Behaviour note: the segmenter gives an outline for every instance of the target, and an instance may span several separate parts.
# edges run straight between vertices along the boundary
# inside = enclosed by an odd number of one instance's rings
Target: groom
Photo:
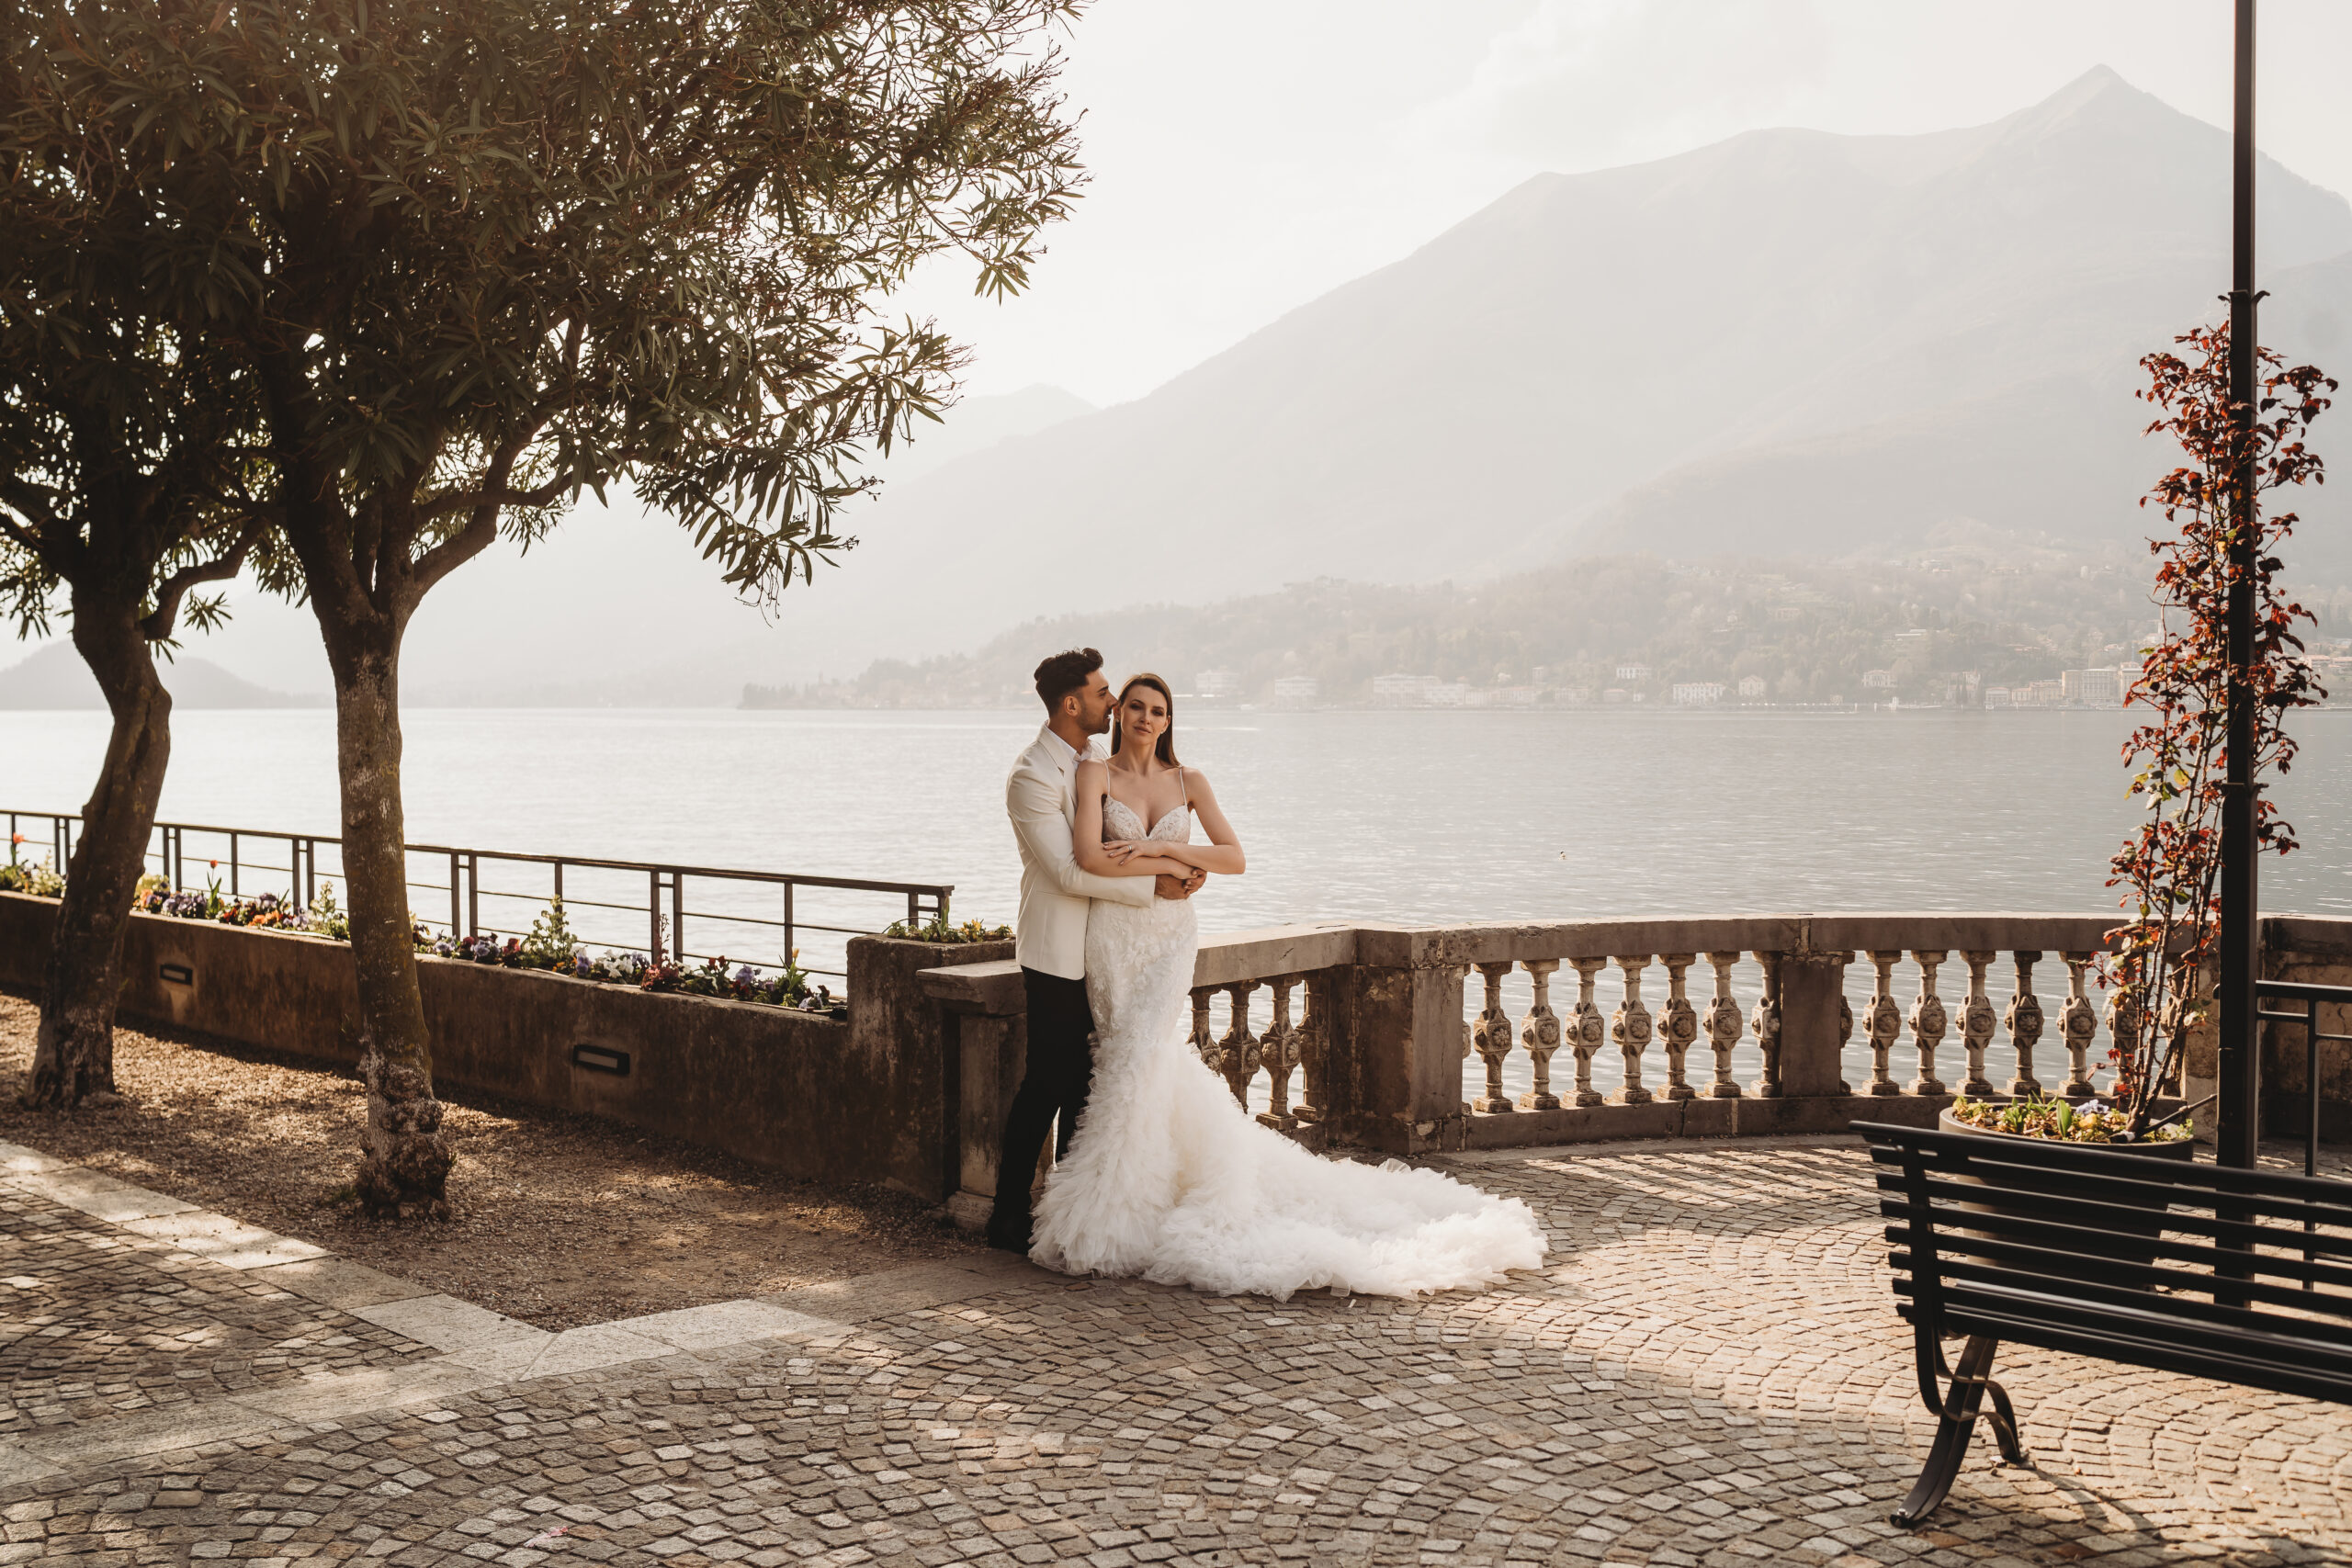
[[[1026,1002],[1026,1066],[1007,1116],[988,1240],[991,1246],[1025,1254],[1030,1247],[1032,1186],[1048,1127],[1058,1118],[1057,1152],[1066,1152],[1091,1085],[1092,1021],[1085,987],[1085,937],[1090,899],[1100,898],[1142,907],[1154,897],[1188,898],[1205,877],[1196,869],[1189,879],[1099,876],[1078,867],[1073,848],[1074,782],[1079,761],[1094,753],[1092,740],[1109,728],[1114,699],[1095,649],[1053,654],[1035,668],[1035,684],[1048,718],[1037,739],[1018,757],[1007,783],[1007,807],[1023,860],[1015,953],[1023,971]]]

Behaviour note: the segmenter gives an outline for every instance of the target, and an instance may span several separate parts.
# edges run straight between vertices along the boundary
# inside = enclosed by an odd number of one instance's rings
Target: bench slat
[[[2286,1274],[2317,1283],[2352,1289],[2352,1267],[2325,1259],[2352,1257],[2352,1241],[2289,1230],[2264,1229],[2246,1238],[2253,1246],[2230,1247],[2177,1238],[2203,1234],[2197,1226],[2177,1223],[2189,1216],[2164,1215],[2159,1223],[2171,1236],[2160,1237],[2150,1229],[2126,1233],[2118,1228],[2075,1224],[2060,1202],[2041,1202],[2027,1212],[2005,1201],[2001,1208],[1959,1213],[1941,1205],[1930,1206],[1936,1235],[1955,1236],[1951,1247],[1960,1251],[1972,1237],[1984,1235],[2041,1237],[2045,1244],[2062,1247],[2070,1244],[2095,1256],[2111,1256],[2123,1247],[2225,1269],[2245,1268],[2250,1262],[2261,1271]],[[1883,1200],[1879,1213],[1888,1221],[1887,1240],[1909,1240],[1917,1215],[1913,1205]],[[2134,1211],[2144,1225],[2158,1219],[2151,1211]],[[2312,1253],[2312,1262],[2303,1261],[2304,1251]]]
[[[2129,1153],[2127,1145],[2074,1144],[1982,1133],[1955,1134],[1857,1121],[1850,1128],[1871,1144],[1874,1160],[1886,1151],[1900,1158],[1904,1149],[1912,1145],[1930,1153],[2007,1165],[2042,1167],[2074,1176],[2086,1174],[2086,1156],[2096,1160],[2098,1169],[2224,1197],[2265,1197],[2309,1201],[2352,1214],[2352,1186],[2336,1178],[2305,1177],[2287,1171],[2218,1166]]]
[[[2196,1321],[2144,1310],[2145,1297],[2139,1302],[2092,1300],[2072,1290],[2055,1292],[2035,1287],[2047,1282],[2018,1278],[2013,1281],[1948,1281],[1945,1288],[1946,1311],[2038,1314],[2038,1321],[2075,1330],[2095,1327],[2142,1340],[2162,1340],[2209,1352],[2237,1357],[2264,1356],[2352,1379],[2352,1338],[2346,1338],[2335,1324],[2306,1320],[2283,1320],[2240,1309],[2256,1321],[2252,1327]]]
[[[2166,1205],[2177,1212],[2226,1210],[2249,1216],[2247,1223],[2266,1219],[2299,1226],[2307,1223],[2329,1231],[2352,1232],[2352,1204],[2313,1202],[2300,1197],[2242,1193],[2214,1194],[2189,1184],[2150,1180],[2143,1170],[2119,1176],[2093,1168],[2056,1171],[2045,1167],[2021,1167],[1989,1158],[1971,1161],[1935,1159],[1925,1162],[1930,1182],[1942,1193],[1971,1185],[1958,1179],[1973,1175],[1989,1189],[2006,1193],[2036,1194],[2048,1191],[2045,1186],[2022,1184],[2032,1177],[2064,1182],[2063,1201],[2101,1201],[2122,1210]],[[1875,1182],[1882,1192],[1908,1193],[1910,1182],[1902,1168],[1879,1172]],[[2164,1168],[2190,1169],[2171,1162],[2145,1162]]]
[[[2140,1265],[2122,1258],[2098,1258],[2087,1269],[2080,1254],[1976,1239],[1966,1252],[1939,1253],[1935,1266],[1945,1280],[1996,1280],[2022,1289],[2044,1288],[2051,1292],[2121,1304],[2136,1301],[2154,1314],[2236,1324],[2250,1329],[2280,1323],[2279,1314],[2199,1298],[2217,1292],[2289,1310],[2285,1322],[2309,1322],[2323,1338],[2340,1337],[2351,1348],[2352,1320],[2352,1297],[2303,1290],[2262,1280],[2218,1280],[2211,1273]],[[1915,1273],[1917,1259],[1906,1247],[1890,1253],[1892,1267]]]
[[[1958,1333],[1988,1335],[2007,1343],[2027,1345],[2100,1359],[2217,1380],[2290,1394],[2352,1404],[2352,1372],[2335,1372],[2297,1359],[2279,1357],[2252,1347],[2242,1355],[2179,1346],[2167,1336],[2138,1336],[2117,1325],[2096,1321],[2081,1325],[2046,1320],[2031,1310],[2018,1311],[1972,1299],[1967,1306],[1946,1310],[1942,1323]]]

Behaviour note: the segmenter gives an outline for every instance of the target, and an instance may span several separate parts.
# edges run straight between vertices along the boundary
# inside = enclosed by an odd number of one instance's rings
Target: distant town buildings
[[[1675,682],[1670,689],[1670,702],[1677,706],[1713,706],[1720,705],[1725,696],[1727,689],[1722,682]]]
[[[1738,696],[1743,702],[1761,700],[1769,694],[1770,682],[1763,676],[1751,674],[1741,679],[1736,687]]]
[[[1471,689],[1466,683],[1444,682],[1438,677],[1393,674],[1375,677],[1371,683],[1371,695],[1374,705],[1386,707],[1458,707],[1470,705]]]
[[[1306,705],[1316,702],[1319,693],[1319,680],[1311,676],[1288,676],[1279,678],[1273,682],[1272,694],[1277,705],[1294,706]]]
[[[1220,668],[1197,671],[1193,680],[1193,694],[1205,697],[1225,697],[1238,694],[1242,687],[1239,676],[1232,670]]]
[[[1645,682],[1652,678],[1652,669],[1646,663],[1628,662],[1619,664],[1615,671],[1615,680],[1628,686]]]
[[[1879,689],[1893,689],[1896,683],[1895,676],[1890,670],[1873,669],[1863,672],[1862,682],[1865,688]]]
[[[2119,679],[2119,671],[2113,668],[2065,671],[2061,675],[2062,700],[2069,704],[2095,706],[2116,706],[2120,705],[2122,688]]]
[[[2070,707],[2113,708],[2120,706],[2132,672],[2125,667],[2104,667],[2064,671],[2057,679],[2041,680],[2028,684],[1986,686],[1983,692],[1984,705],[1988,708],[2052,708]]]
[[[1440,683],[1437,677],[1397,674],[1374,677],[1371,685],[1371,699],[1376,706],[1412,706],[1424,705],[1427,691]]]

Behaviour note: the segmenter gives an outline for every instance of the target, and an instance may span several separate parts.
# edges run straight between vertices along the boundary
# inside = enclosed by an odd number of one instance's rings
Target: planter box
[[[850,942],[848,1019],[717,998],[654,994],[618,985],[421,955],[418,965],[437,1085],[602,1116],[724,1151],[766,1168],[827,1182],[881,1182],[937,1202],[951,1191],[953,1071],[937,1010],[911,982],[915,971],[1009,956],[1012,943],[950,945],[859,937]],[[322,939],[159,916],[133,915],[125,937],[124,1021],[163,1023],[347,1067],[356,1064],[356,986],[350,948]],[[40,987],[55,904],[49,900],[0,893],[0,984]]]
[[[2114,1236],[2098,1243],[2080,1243],[2075,1250],[2086,1257],[2148,1265],[2156,1259],[2153,1248],[2141,1243],[2159,1236],[2168,1206],[2165,1194],[2118,1194],[2101,1182],[2058,1172],[2018,1169],[2015,1184],[1991,1181],[1973,1175],[1954,1179],[1988,1189],[2113,1203],[2143,1211],[2147,1218],[2118,1216]],[[2143,1145],[2099,1145],[2065,1142],[2063,1146],[2092,1155],[2108,1154],[2120,1162],[2148,1158],[2187,1163],[2194,1158],[2195,1141],[2183,1139]],[[1979,1128],[1957,1121],[1947,1111],[1939,1114],[1937,1125],[1939,1132],[2048,1145],[2061,1142]],[[2030,1205],[1962,1204],[1966,1212],[2034,1218]],[[2041,1266],[2055,1275],[2103,1280],[2105,1272],[2086,1267],[2077,1277],[2060,1258]],[[2023,1240],[1989,1232],[1965,1233],[1984,1240]],[[2115,1175],[2129,1176],[2129,1168],[2119,1168]]]

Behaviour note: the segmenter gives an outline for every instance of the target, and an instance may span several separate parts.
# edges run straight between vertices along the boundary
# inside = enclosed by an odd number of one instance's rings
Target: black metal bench
[[[2017,1343],[2349,1404],[2352,1397],[2352,1181],[2217,1167],[2098,1146],[1855,1122],[1871,1146],[1900,1314],[1913,1325],[1919,1393],[1940,1424],[1924,1471],[1893,1522],[1914,1528],[1944,1500],[1990,1394],[1990,1420],[2005,1460],[2025,1464],[2010,1399],[1989,1376],[1997,1346]],[[1966,1335],[1956,1369],[1946,1365],[1941,1340]]]

